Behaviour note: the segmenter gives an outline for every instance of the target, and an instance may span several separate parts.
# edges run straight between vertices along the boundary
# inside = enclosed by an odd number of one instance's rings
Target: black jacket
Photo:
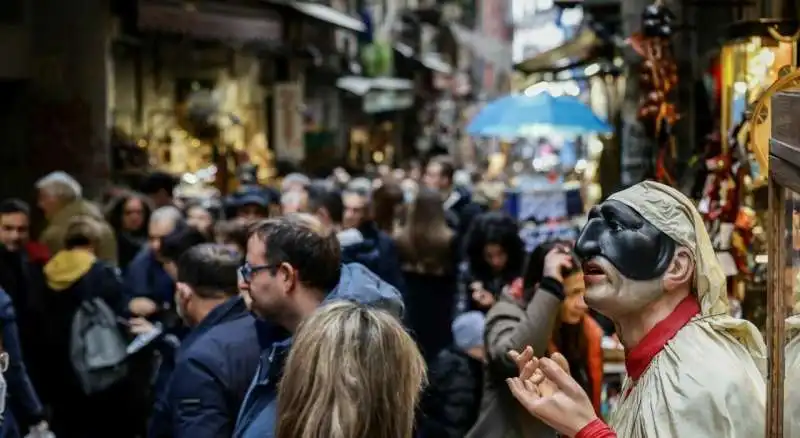
[[[402,294],[406,292],[406,287],[400,264],[397,248],[391,237],[384,232],[378,229],[374,223],[369,222],[355,230],[344,231],[350,235],[345,243],[341,238],[343,263],[358,263],[364,265],[381,279],[393,286]],[[360,239],[358,234],[352,231],[360,232]]]
[[[453,347],[449,347],[440,351],[435,360],[431,365],[429,374],[430,384],[423,395],[420,407],[421,413],[418,423],[418,438],[463,438],[470,429],[476,420],[479,412],[482,387],[482,364],[478,361]]]

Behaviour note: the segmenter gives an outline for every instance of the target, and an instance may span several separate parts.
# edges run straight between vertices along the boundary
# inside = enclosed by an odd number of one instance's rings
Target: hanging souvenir
[[[677,67],[671,41],[674,14],[659,0],[653,4],[647,7],[642,14],[642,32],[633,35],[629,40],[633,49],[643,57],[640,74],[641,99],[639,104],[638,117],[643,124],[648,135],[656,141],[655,171],[653,176],[657,181],[671,185],[675,184],[674,170],[677,153],[674,137],[673,128],[679,117],[675,106],[669,99],[678,82]]]

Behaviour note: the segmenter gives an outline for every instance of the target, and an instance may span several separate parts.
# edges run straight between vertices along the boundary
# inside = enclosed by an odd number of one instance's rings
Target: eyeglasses
[[[10,360],[9,355],[7,352],[4,352],[0,353],[0,373],[4,373],[8,370]]]
[[[266,270],[272,269],[277,265],[269,264],[257,265],[253,265],[246,263],[239,267],[238,272],[239,277],[247,283],[249,284],[252,280],[253,276],[257,273]]]

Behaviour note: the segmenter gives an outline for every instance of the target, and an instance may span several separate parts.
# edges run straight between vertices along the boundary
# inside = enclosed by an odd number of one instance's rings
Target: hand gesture
[[[136,335],[147,333],[153,330],[155,327],[151,322],[144,318],[137,317],[132,319],[128,320],[130,333]]]
[[[520,371],[519,377],[507,379],[507,383],[513,395],[526,410],[560,433],[572,437],[597,418],[591,402],[581,387],[568,373],[568,364],[562,355],[556,354],[551,358],[536,358],[531,348],[527,347],[521,354],[513,351],[508,354],[516,363]]]
[[[156,313],[158,309],[156,303],[149,298],[143,297],[138,297],[132,299],[129,303],[129,311],[133,314],[137,316],[143,317],[147,317],[152,315]]]
[[[544,259],[543,276],[554,278],[560,282],[564,282],[563,271],[571,269],[573,265],[573,258],[568,247],[559,245],[548,252]]]
[[[479,307],[483,309],[487,309],[491,308],[494,304],[496,300],[492,293],[484,289],[482,283],[478,282],[475,282],[471,284],[472,293],[471,298],[477,303]]]

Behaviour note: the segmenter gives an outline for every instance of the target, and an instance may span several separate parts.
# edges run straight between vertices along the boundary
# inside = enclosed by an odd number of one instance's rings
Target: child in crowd
[[[476,420],[479,411],[482,388],[483,365],[485,361],[485,351],[483,338],[485,322],[483,313],[479,311],[470,311],[459,316],[453,321],[452,328],[454,344],[440,351],[431,365],[429,376],[430,385],[425,392],[421,404],[421,415],[418,422],[418,438],[463,438]]]

